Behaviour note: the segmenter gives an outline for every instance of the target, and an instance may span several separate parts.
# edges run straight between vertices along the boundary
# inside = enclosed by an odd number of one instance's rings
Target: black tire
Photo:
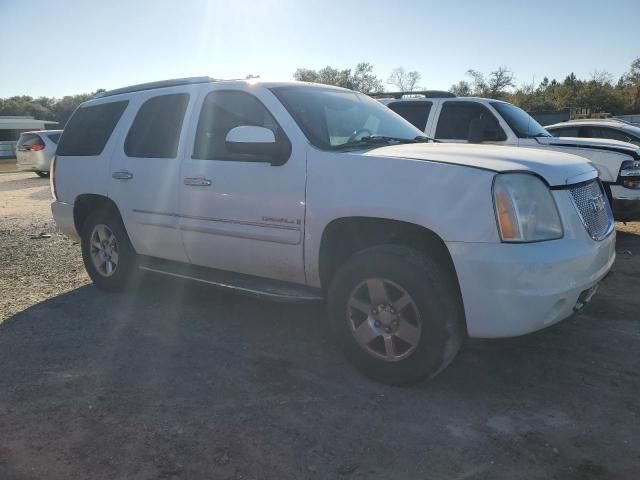
[[[329,320],[337,340],[348,359],[364,374],[380,382],[393,385],[404,385],[435,376],[451,362],[457,353],[466,334],[464,314],[455,272],[443,262],[428,257],[412,249],[400,246],[384,245],[370,248],[353,255],[335,274],[328,292],[328,306]],[[389,280],[382,289],[388,291],[396,286],[408,293],[412,301],[411,310],[417,312],[415,325],[420,324],[419,340],[406,357],[392,361],[377,358],[357,342],[352,331],[354,312],[349,303],[353,293],[368,279],[377,279]],[[369,314],[366,320],[371,325],[373,314]],[[376,337],[372,342],[380,341]]]
[[[47,171],[39,171],[35,172],[39,177],[44,178],[48,178],[49,176],[49,172]]]
[[[81,241],[82,254],[85,267],[94,284],[99,288],[106,291],[115,292],[124,290],[138,276],[137,255],[130,241],[124,225],[118,213],[108,209],[91,212],[82,226]],[[92,255],[91,238],[97,225],[105,225],[116,238],[118,260],[113,272],[108,276],[98,270],[91,257]]]

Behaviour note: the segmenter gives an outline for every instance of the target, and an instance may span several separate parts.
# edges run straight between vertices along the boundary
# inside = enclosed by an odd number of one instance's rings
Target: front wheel
[[[454,273],[447,267],[418,252],[402,246],[385,245],[368,249],[356,254],[337,271],[329,290],[329,315],[334,332],[346,355],[355,366],[368,376],[384,383],[396,385],[413,383],[426,377],[433,377],[452,361],[460,347],[465,332],[464,317]]]
[[[137,269],[137,257],[134,249],[130,242],[123,223],[119,215],[109,210],[100,210],[90,214],[82,227],[81,243],[83,260],[86,270],[96,286],[106,291],[121,291],[128,285]]]

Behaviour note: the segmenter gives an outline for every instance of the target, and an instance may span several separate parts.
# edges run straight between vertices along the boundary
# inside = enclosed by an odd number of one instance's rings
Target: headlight
[[[640,161],[634,160],[630,160],[622,163],[620,174],[620,177],[622,185],[627,188],[640,189]]]
[[[516,173],[498,174],[495,178],[493,188],[494,202],[497,222],[502,242],[531,242],[556,239],[563,237],[563,229],[555,201],[547,185],[536,176],[530,174]]]

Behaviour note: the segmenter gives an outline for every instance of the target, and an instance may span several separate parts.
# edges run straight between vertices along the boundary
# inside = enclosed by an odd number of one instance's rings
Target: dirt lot
[[[454,363],[434,381],[409,388],[390,388],[368,381],[352,370],[333,349],[325,324],[321,307],[278,305],[220,293],[195,284],[149,279],[128,295],[107,295],[90,286],[81,264],[79,247],[57,233],[49,213],[49,183],[30,174],[1,174],[0,179],[0,322],[0,414],[0,479],[283,479],[287,478],[466,479],[640,479],[640,224],[619,226],[618,255],[614,270],[584,314],[536,334],[499,341],[468,341]]]
[[[11,172],[17,171],[16,170],[16,160],[15,158],[7,159],[2,158],[1,160],[0,158],[0,173]]]

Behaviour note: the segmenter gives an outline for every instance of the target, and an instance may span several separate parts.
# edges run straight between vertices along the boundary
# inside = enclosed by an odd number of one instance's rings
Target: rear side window
[[[148,100],[141,106],[127,135],[124,146],[125,154],[130,157],[155,158],[176,158],[181,130],[185,113],[189,100],[189,94],[171,94],[154,97]]]
[[[22,134],[17,144],[17,147],[27,147],[40,146],[44,146],[44,142],[40,136],[36,134]]]
[[[432,106],[432,102],[422,101],[414,101],[412,102],[396,102],[388,104],[388,107],[395,112],[411,123],[417,128],[423,132],[425,130],[429,114]]]
[[[498,123],[495,117],[487,108],[482,105],[469,102],[454,102],[450,101],[444,103],[439,118],[435,137],[439,139],[464,140],[468,140],[469,127],[472,120],[478,118],[484,121],[484,141],[503,141],[507,139],[506,135]]]
[[[59,156],[95,156],[101,154],[110,136],[127,106],[129,101],[118,101],[93,106],[81,107],[74,113],[64,129],[57,151]]]
[[[53,134],[48,134],[47,136],[52,142],[56,144],[58,143],[61,136],[61,133],[57,133]]]
[[[579,136],[577,127],[566,127],[564,128],[559,128],[551,130],[548,130],[553,136],[558,137],[577,137]]]

